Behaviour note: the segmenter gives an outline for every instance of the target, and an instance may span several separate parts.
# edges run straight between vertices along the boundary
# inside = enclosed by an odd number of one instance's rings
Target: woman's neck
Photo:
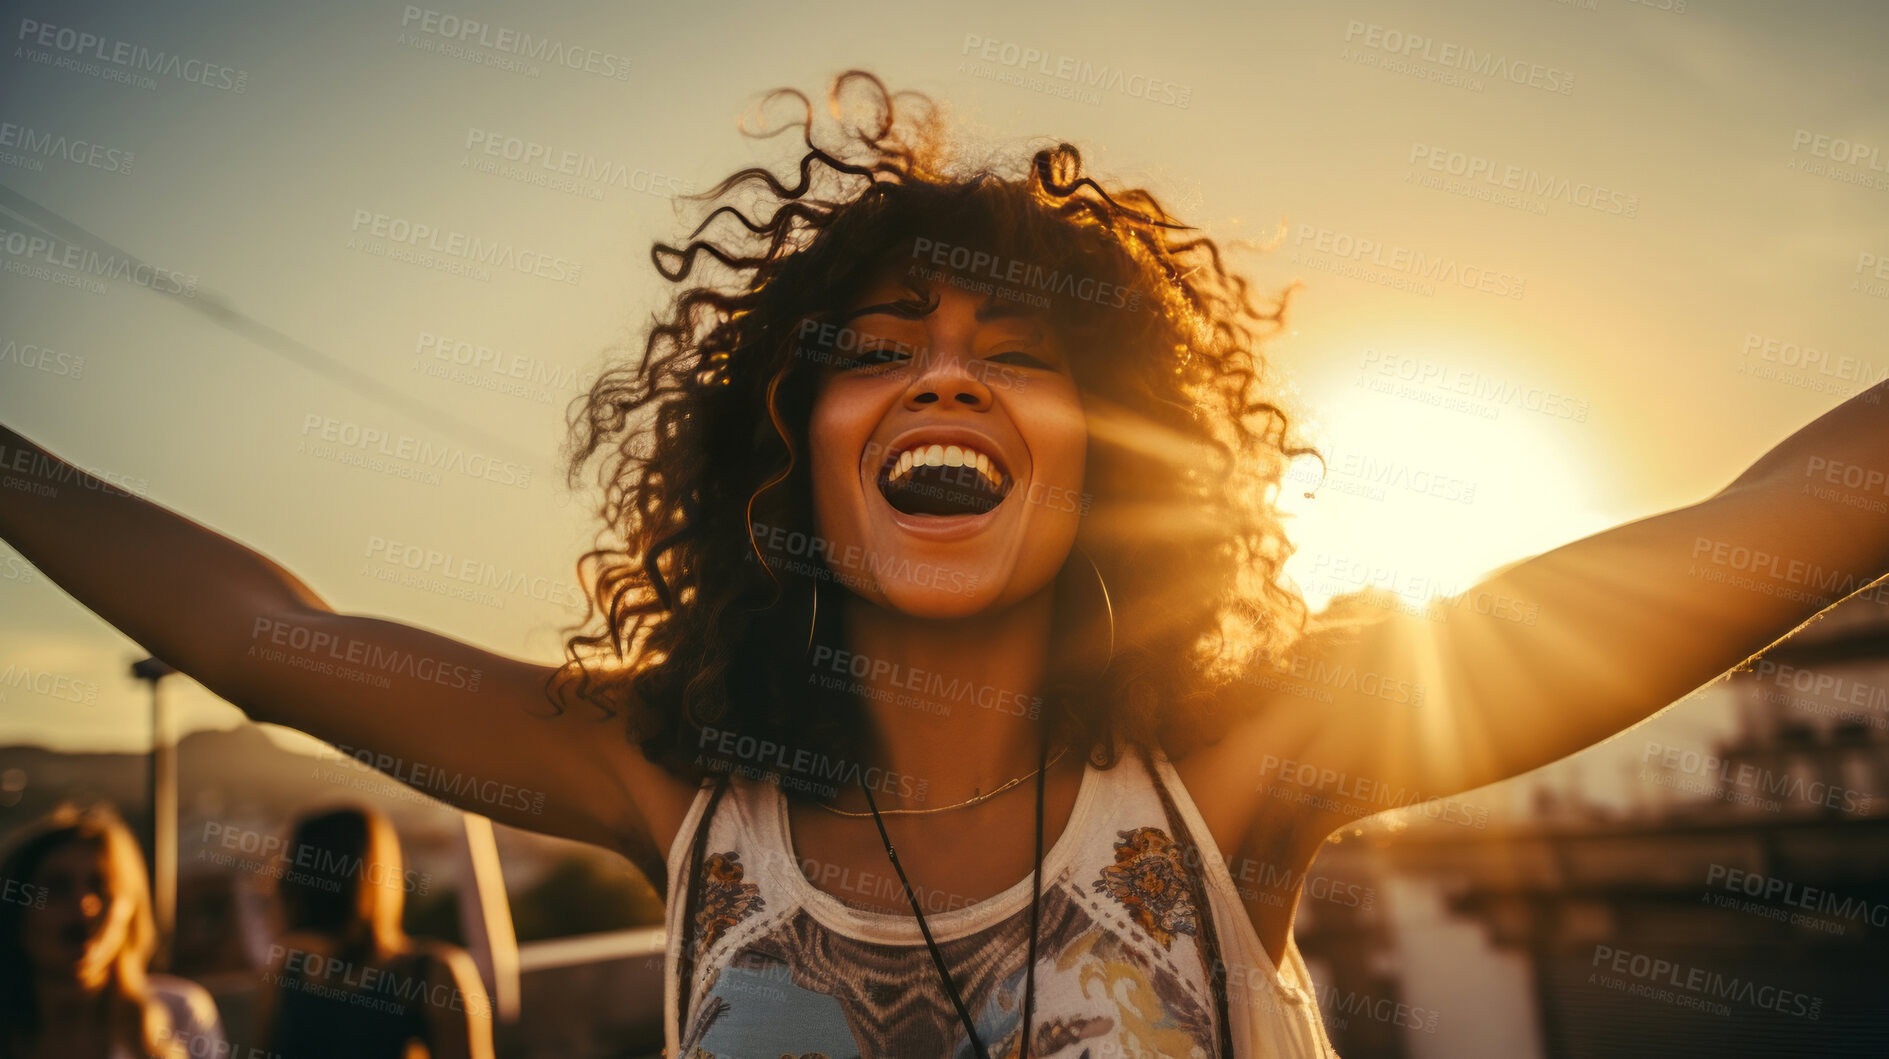
[[[860,698],[878,736],[878,755],[871,762],[889,775],[872,777],[873,796],[882,808],[926,808],[952,804],[993,789],[1036,768],[1047,706],[1041,697],[1047,671],[1053,612],[1053,595],[1047,589],[999,613],[958,620],[923,619],[880,608],[854,595],[847,598],[847,653],[835,652],[815,673],[829,682],[838,680]],[[855,791],[845,802],[864,801]]]

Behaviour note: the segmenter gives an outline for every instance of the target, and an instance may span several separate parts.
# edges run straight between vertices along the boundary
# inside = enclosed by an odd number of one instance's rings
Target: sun
[[[1373,587],[1392,592],[1419,609],[1428,598],[1451,596],[1470,588],[1499,567],[1605,529],[1619,520],[1588,505],[1597,471],[1587,454],[1596,446],[1581,444],[1586,426],[1498,384],[1480,397],[1417,382],[1382,387],[1362,371],[1352,379],[1324,378],[1304,390],[1305,404],[1318,415],[1317,446],[1327,461],[1298,457],[1288,470],[1278,500],[1297,550],[1284,567],[1315,611],[1339,594]],[[1451,359],[1471,363],[1459,350]]]

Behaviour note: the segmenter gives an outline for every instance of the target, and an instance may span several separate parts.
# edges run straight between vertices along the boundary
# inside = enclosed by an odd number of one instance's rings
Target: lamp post
[[[151,701],[151,760],[148,801],[150,806],[152,834],[152,899],[158,944],[151,963],[152,970],[169,970],[175,920],[177,861],[177,795],[174,729],[170,712],[158,687],[163,678],[178,671],[156,657],[147,657],[131,665],[132,676],[149,684]]]

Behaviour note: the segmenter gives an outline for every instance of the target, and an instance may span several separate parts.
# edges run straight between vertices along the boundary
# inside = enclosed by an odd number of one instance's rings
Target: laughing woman
[[[1792,557],[1852,589],[1889,570],[1889,518],[1799,494],[1812,459],[1881,467],[1889,454],[1881,385],[1803,427],[1713,496],[1537,555],[1470,590],[1447,624],[1362,605],[1312,616],[1279,571],[1291,551],[1274,503],[1286,468],[1303,450],[1258,350],[1281,316],[1145,191],[1096,183],[1068,144],[975,171],[955,164],[932,108],[855,71],[833,85],[837,132],[817,134],[811,106],[795,92],[804,145],[791,185],[760,168],[734,174],[683,247],[657,246],[655,265],[679,291],[636,362],[605,376],[573,413],[572,479],[597,472],[606,536],[580,564],[594,609],[558,668],[512,660],[398,622],[341,613],[271,560],[153,504],[103,488],[11,493],[0,513],[3,535],[79,601],[258,720],[542,793],[541,810],[459,797],[468,812],[618,850],[666,888],[670,946],[666,995],[670,1056],[1330,1056],[1292,926],[1299,891],[1238,890],[1227,865],[1256,862],[1297,881],[1331,832],[1388,806],[1451,795],[1546,765],[1629,727],[1769,646],[1832,601],[1698,576],[1699,541]],[[1307,665],[1359,676],[1309,694],[1273,674]],[[75,473],[9,432],[8,463]],[[394,672],[390,687],[347,679],[346,661]],[[1423,696],[1375,694],[1391,681]]]

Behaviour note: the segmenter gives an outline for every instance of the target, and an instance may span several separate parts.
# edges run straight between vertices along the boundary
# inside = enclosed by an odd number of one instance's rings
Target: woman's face
[[[27,911],[22,939],[30,961],[39,972],[87,981],[98,979],[125,943],[134,909],[132,898],[112,891],[104,847],[90,841],[73,841],[60,846],[41,861],[34,881],[45,895],[45,906]]]
[[[891,271],[873,283],[831,329],[801,328],[799,352],[824,363],[809,430],[818,555],[839,581],[873,603],[920,617],[959,617],[1007,607],[1047,587],[1063,564],[1077,535],[1087,438],[1083,409],[1065,351],[1047,321],[1020,305]]]

